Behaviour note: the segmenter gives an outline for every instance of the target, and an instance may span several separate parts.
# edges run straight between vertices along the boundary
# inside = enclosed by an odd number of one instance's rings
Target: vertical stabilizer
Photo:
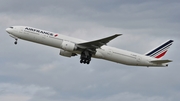
[[[150,51],[145,54],[147,56],[153,57],[156,58],[162,58],[166,53],[172,44],[173,42],[173,40],[169,40],[165,42],[159,46]]]

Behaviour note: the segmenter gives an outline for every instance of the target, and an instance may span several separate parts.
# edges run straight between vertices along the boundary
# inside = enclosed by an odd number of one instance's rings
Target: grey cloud
[[[25,1],[19,0],[15,1],[9,0],[1,2],[0,11],[0,30],[1,34],[0,41],[0,91],[1,95],[0,97],[7,101],[7,97],[11,98],[15,97],[22,100],[31,101],[57,101],[61,100],[66,101],[89,101],[93,100],[98,101],[107,101],[112,100],[114,101],[125,100],[129,101],[137,99],[139,101],[170,101],[179,100],[179,70],[179,63],[178,48],[180,44],[179,38],[179,1],[175,0],[171,1],[166,0],[160,1],[153,0],[149,1],[139,0],[134,1],[120,0],[111,1],[107,0],[99,1],[92,0],[86,1],[79,0],[73,1],[55,1],[45,1],[41,0],[37,1]],[[5,31],[5,28],[14,25],[25,25],[39,28],[87,40],[91,40],[100,38],[111,35],[118,32],[124,34],[108,44],[112,46],[140,53],[144,53],[155,47],[168,39],[172,39],[176,40],[164,58],[173,59],[173,61],[168,68],[152,68],[134,67],[118,64],[103,60],[93,59],[91,65],[81,65],[79,62],[79,57],[67,58],[58,55],[59,49],[54,48],[19,40],[17,46],[13,45],[14,39],[10,38]],[[13,96],[9,96],[13,93],[18,95]],[[1,86],[7,84],[10,86]]]

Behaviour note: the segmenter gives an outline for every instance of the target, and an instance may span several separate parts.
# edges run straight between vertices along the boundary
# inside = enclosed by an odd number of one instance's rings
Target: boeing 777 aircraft
[[[21,39],[41,44],[54,47],[60,49],[60,53],[59,54],[66,57],[70,57],[75,56],[80,53],[80,63],[89,64],[91,60],[92,57],[96,58],[103,59],[110,61],[127,65],[135,66],[160,67],[164,67],[168,66],[168,62],[173,62],[170,60],[163,60],[161,59],[166,53],[173,42],[173,40],[169,40],[165,42],[164,43],[143,55],[141,54],[136,53],[108,46],[106,44],[115,38],[123,34],[117,34],[104,38],[98,40],[90,41],[86,41],[71,37],[51,32],[42,30],[36,28],[25,26],[13,26],[6,29],[10,36],[15,39],[15,44],[17,44],[17,39]]]

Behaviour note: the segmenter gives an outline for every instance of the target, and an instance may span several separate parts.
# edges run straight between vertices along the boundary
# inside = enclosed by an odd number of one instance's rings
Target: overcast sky
[[[0,0],[0,50],[0,101],[180,101],[180,61],[179,51],[180,43],[180,0],[97,0],[51,0],[47,1],[43,0]],[[70,36],[82,39],[89,41],[109,36],[115,33],[122,33],[123,35],[111,41],[108,45],[127,50],[143,54],[167,40],[172,39],[175,41],[164,58],[174,60],[167,68],[152,68],[128,66],[103,60],[93,59],[92,60],[90,65],[84,65],[79,63],[79,56],[71,58],[62,57],[58,55],[60,50],[58,49],[25,41],[19,39],[17,45],[14,45],[14,39],[10,37],[6,32],[5,29],[14,25],[23,25],[30,26]]]

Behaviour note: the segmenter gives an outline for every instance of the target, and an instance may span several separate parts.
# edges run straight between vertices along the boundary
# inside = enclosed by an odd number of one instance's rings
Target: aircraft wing
[[[123,34],[116,34],[108,37],[93,41],[82,43],[76,44],[79,48],[84,49],[94,49],[92,50],[99,48],[104,45],[105,45],[113,39]]]

